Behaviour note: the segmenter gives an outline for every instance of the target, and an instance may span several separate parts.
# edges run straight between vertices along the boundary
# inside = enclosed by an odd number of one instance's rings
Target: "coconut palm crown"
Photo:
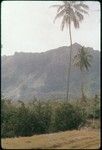
[[[89,71],[89,67],[91,67],[91,64],[93,56],[92,56],[88,50],[88,49],[83,46],[81,49],[79,49],[77,53],[74,57],[74,65],[80,69],[81,73],[81,89],[82,97],[82,101],[86,102],[85,98],[84,89],[84,73],[85,69],[87,71]]]
[[[77,54],[75,55],[74,60],[74,65],[78,67],[81,71],[81,72],[85,70],[89,71],[89,67],[91,66],[92,56],[89,52],[87,48],[86,50],[84,46],[80,49],[79,49]]]
[[[84,18],[83,14],[88,14],[87,10],[90,8],[85,4],[84,5],[83,1],[61,1],[64,3],[61,5],[54,5],[51,7],[55,7],[59,8],[57,10],[57,14],[54,20],[54,22],[55,22],[57,18],[61,18],[62,16],[61,30],[63,30],[65,26],[65,24],[67,28],[68,26],[72,21],[73,23],[75,28],[79,28],[79,22],[83,20]]]

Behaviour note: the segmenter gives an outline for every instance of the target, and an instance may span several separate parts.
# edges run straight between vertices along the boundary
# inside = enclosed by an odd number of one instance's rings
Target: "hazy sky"
[[[69,39],[68,30],[65,29],[63,32],[60,30],[60,20],[57,20],[55,24],[53,22],[54,18],[56,14],[56,8],[48,8],[52,5],[62,3],[60,0],[60,2],[56,1],[3,1],[1,6],[1,36],[2,50],[1,54],[4,55],[11,55],[15,53],[16,52],[40,52],[45,51],[62,46],[66,45],[66,46],[70,45]],[[97,1],[87,1],[86,4],[88,4],[90,9],[89,14],[90,15],[85,15],[85,19],[84,20],[80,25],[80,29],[75,30],[72,26],[72,31],[73,43],[76,42],[82,45],[92,47],[96,50],[100,50],[100,3]]]

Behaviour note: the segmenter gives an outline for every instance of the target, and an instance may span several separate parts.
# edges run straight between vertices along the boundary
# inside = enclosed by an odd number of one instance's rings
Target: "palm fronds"
[[[56,19],[61,18],[62,18],[62,21],[61,30],[63,30],[66,24],[66,27],[68,27],[69,21],[70,19],[70,24],[72,21],[75,28],[79,28],[80,20],[81,22],[84,18],[84,15],[82,14],[88,14],[87,10],[89,9],[88,5],[84,4],[83,2],[73,1],[61,1],[64,3],[61,5],[54,5],[51,7],[55,7],[57,8],[57,12],[56,16],[54,20],[54,24],[56,20]]]

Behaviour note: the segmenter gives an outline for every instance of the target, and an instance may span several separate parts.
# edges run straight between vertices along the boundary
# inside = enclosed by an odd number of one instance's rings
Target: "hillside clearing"
[[[1,140],[2,148],[5,149],[60,149],[87,149],[99,149],[100,145],[100,131],[97,129],[83,129],[81,130],[77,130],[61,132],[48,134],[36,135],[29,137],[10,138],[3,139]]]

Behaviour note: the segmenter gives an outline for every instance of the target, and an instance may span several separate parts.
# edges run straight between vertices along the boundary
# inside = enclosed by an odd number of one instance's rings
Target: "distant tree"
[[[84,46],[80,49],[79,49],[77,54],[75,55],[74,60],[74,65],[80,69],[81,73],[81,88],[82,100],[86,101],[85,100],[84,87],[84,82],[83,82],[85,70],[88,71],[89,71],[89,67],[91,66],[92,56],[89,52],[88,49],[85,49]]]
[[[71,46],[70,52],[69,63],[68,69],[67,82],[67,94],[66,98],[68,102],[69,98],[69,93],[70,77],[71,68],[72,52],[72,41],[71,28],[72,24],[70,23],[73,23],[75,28],[79,28],[79,22],[81,22],[84,18],[83,14],[88,14],[87,9],[88,11],[89,7],[81,1],[63,1],[63,4],[61,5],[53,5],[53,7],[57,7],[58,8],[57,10],[57,14],[54,21],[54,23],[57,18],[61,18],[62,16],[62,18],[61,28],[62,32],[66,24],[67,29],[68,27],[69,29],[70,44]]]

